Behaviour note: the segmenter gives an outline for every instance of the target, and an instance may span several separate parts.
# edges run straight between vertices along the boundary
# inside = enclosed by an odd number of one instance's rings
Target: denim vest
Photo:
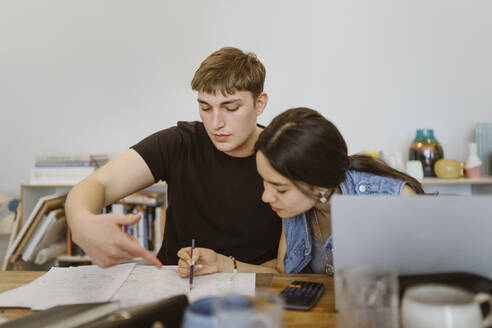
[[[282,219],[283,226],[287,245],[286,253],[284,259],[284,267],[285,273],[299,273],[309,264],[312,258],[312,243],[310,227],[308,223],[309,210],[294,217]],[[339,186],[342,193],[347,195],[351,194],[362,195],[379,194],[400,195],[406,181],[398,179],[378,176],[370,173],[359,171],[351,170],[346,173],[346,179]],[[330,250],[333,245],[333,236],[330,236],[324,244],[324,248]]]

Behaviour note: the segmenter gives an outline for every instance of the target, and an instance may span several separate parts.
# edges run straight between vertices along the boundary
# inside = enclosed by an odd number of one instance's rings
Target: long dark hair
[[[417,194],[424,194],[421,184],[417,180],[406,174],[390,167],[381,161],[377,160],[370,156],[360,155],[348,156],[346,142],[336,126],[314,110],[302,107],[287,110],[276,117],[271,122],[261,133],[255,145],[255,151],[261,151],[268,160],[271,166],[279,173],[288,178],[299,186],[299,182],[314,186],[329,188],[334,188],[344,181],[348,170],[364,171],[372,174],[404,180]]]

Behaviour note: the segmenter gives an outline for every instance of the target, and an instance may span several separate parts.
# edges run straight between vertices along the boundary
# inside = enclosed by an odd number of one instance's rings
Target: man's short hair
[[[191,86],[193,90],[215,95],[217,89],[225,96],[232,94],[237,91],[251,91],[254,100],[263,92],[264,82],[266,73],[264,65],[261,63],[254,53],[246,53],[237,48],[229,47],[225,47],[216,51],[206,58],[195,73]]]

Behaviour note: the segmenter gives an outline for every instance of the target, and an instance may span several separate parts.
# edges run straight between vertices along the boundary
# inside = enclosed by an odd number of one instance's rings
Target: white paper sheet
[[[36,310],[43,310],[56,305],[109,301],[110,299],[121,286],[128,277],[135,266],[135,263],[128,263],[115,266],[107,269],[103,269],[93,265],[89,266],[85,266],[64,268],[53,267],[44,275],[29,284],[0,294],[0,307],[26,307]]]
[[[189,279],[179,277],[177,270],[177,266],[164,266],[160,269],[150,266],[136,266],[132,273],[121,287],[110,300],[119,300],[122,307],[144,304],[164,298],[182,294],[187,295],[190,301],[203,297],[216,295],[233,292],[245,295],[254,295],[255,287],[255,273],[219,273],[195,277],[193,283],[193,288],[189,292]]]

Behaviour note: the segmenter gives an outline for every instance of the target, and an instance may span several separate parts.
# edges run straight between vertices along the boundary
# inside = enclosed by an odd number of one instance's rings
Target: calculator
[[[301,310],[306,311],[312,308],[316,303],[322,294],[325,290],[324,283],[301,281],[293,281],[279,294],[284,300],[285,304],[285,308],[295,310]]]

